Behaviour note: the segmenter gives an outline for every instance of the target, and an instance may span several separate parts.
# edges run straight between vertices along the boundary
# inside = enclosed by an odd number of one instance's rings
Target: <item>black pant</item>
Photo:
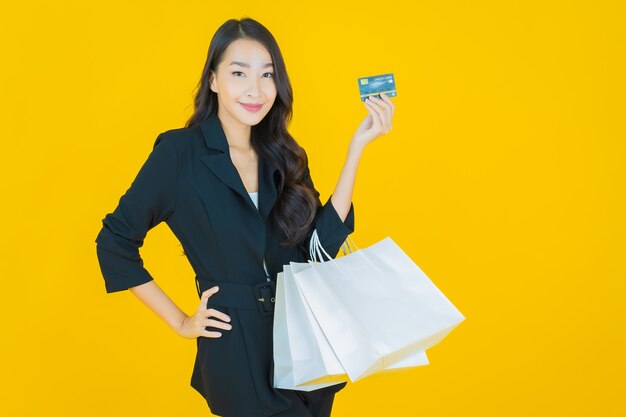
[[[330,393],[320,397],[319,395],[313,396],[306,391],[288,390],[282,390],[283,393],[288,393],[289,398],[292,399],[292,408],[271,416],[274,417],[330,417],[335,394],[336,393]]]

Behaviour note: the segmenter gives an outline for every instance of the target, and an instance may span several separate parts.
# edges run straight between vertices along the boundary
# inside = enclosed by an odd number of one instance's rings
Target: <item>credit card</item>
[[[358,78],[358,82],[361,101],[365,101],[368,96],[373,95],[380,98],[380,93],[384,93],[389,97],[393,97],[397,96],[395,81],[393,73],[389,73],[380,75]]]

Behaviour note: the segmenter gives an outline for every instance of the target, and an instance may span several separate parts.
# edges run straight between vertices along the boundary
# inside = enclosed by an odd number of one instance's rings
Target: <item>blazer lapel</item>
[[[277,184],[275,180],[275,173],[280,170],[272,164],[259,157],[258,170],[258,183],[259,209],[256,208],[248,193],[236,168],[232,162],[226,137],[218,116],[214,114],[199,124],[207,146],[213,152],[199,156],[202,161],[212,172],[216,176],[227,186],[242,196],[251,208],[259,212],[264,220],[265,220],[276,202],[277,196]]]

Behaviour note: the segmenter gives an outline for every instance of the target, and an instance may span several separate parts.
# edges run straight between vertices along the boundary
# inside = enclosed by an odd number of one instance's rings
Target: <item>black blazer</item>
[[[264,255],[271,282],[275,283],[277,273],[290,261],[305,262],[309,258],[308,243],[315,228],[321,244],[330,255],[335,257],[347,236],[354,231],[354,207],[352,203],[345,221],[341,220],[329,198],[317,213],[316,221],[303,242],[289,249],[278,245],[278,235],[268,222],[268,216],[277,199],[277,185],[281,174],[279,169],[260,157],[258,167],[258,211],[251,199],[230,157],[228,145],[219,117],[213,115],[198,126],[168,130],[158,135],[150,154],[116,208],[102,219],[103,225],[96,238],[97,255],[107,293],[121,291],[154,279],[143,264],[139,251],[149,230],[164,220],[180,242],[194,271],[198,293],[220,283],[220,291],[209,299],[208,306],[224,312],[231,317],[232,330],[216,329],[223,334],[220,338],[198,337],[196,358],[191,377],[191,386],[204,396],[213,414],[229,416],[268,416],[291,408],[292,391],[273,388],[273,355],[272,344],[273,314],[258,306],[259,284],[268,283],[262,263]],[[312,398],[334,393],[345,387],[346,382],[309,393]],[[308,166],[305,178],[312,183]]]

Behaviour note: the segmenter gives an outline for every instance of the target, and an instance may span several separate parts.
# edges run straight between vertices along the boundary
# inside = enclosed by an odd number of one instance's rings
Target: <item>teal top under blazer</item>
[[[143,263],[139,251],[149,230],[164,221],[180,242],[194,271],[198,294],[216,284],[220,284],[220,291],[209,299],[208,306],[222,311],[231,317],[232,330],[220,330],[223,335],[219,338],[198,337],[196,357],[191,377],[191,386],[205,398],[213,415],[263,417],[292,409],[293,391],[272,388],[273,374],[273,310],[269,313],[257,304],[260,283],[275,284],[277,274],[285,263],[307,262],[310,236],[316,228],[321,245],[334,258],[346,237],[354,231],[354,204],[343,222],[329,199],[322,206],[316,191],[319,207],[314,224],[303,242],[291,248],[278,246],[278,233],[269,225],[268,216],[277,199],[277,189],[282,173],[268,161],[258,158],[258,210],[251,199],[230,157],[228,143],[219,118],[214,114],[196,126],[169,130],[159,134],[147,159],[112,213],[108,213],[102,221],[103,225],[96,238],[97,255],[107,293],[112,293],[145,283],[153,279]],[[345,387],[346,382],[307,393],[309,399],[330,395]],[[267,282],[263,264],[264,257],[271,281]],[[305,179],[313,186],[308,166]]]

